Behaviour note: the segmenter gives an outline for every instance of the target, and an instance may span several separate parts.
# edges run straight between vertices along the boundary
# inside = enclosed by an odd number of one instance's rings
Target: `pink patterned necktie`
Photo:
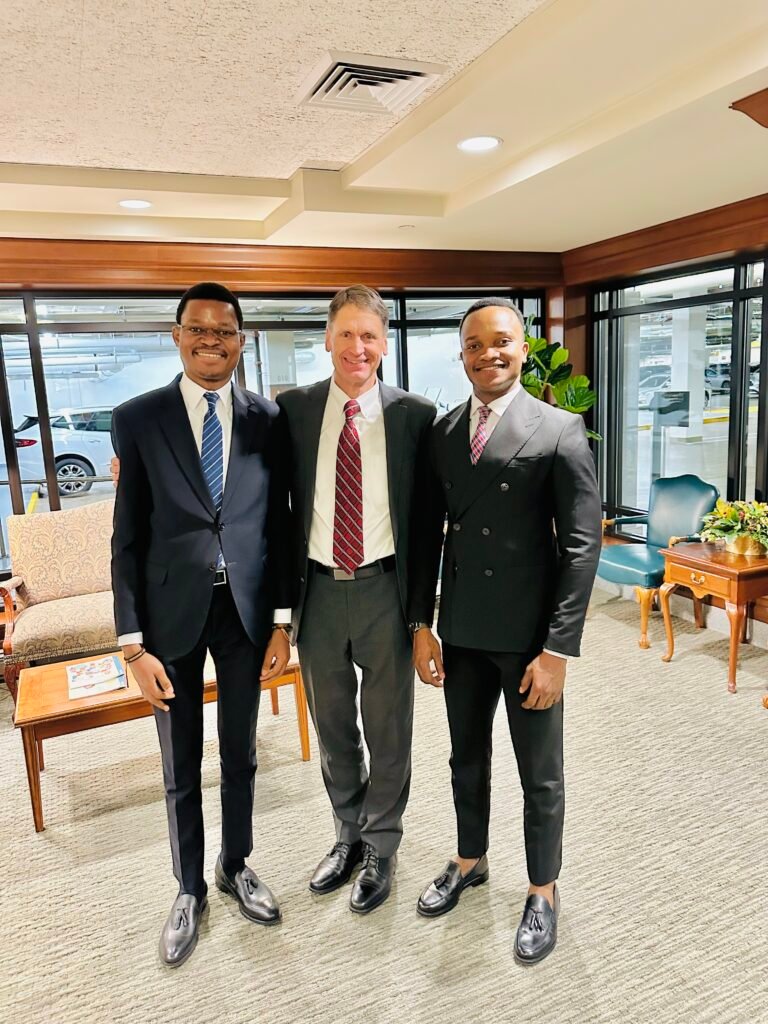
[[[477,426],[470,442],[470,458],[473,465],[476,465],[481,456],[488,439],[488,435],[486,429],[486,424],[492,410],[487,406],[484,405],[479,407],[478,412],[479,416]]]
[[[337,451],[334,525],[333,536],[333,557],[336,565],[350,574],[363,563],[363,538],[362,467],[359,435],[353,419],[360,411],[360,405],[354,400],[348,400],[344,406],[345,422],[340,433]]]

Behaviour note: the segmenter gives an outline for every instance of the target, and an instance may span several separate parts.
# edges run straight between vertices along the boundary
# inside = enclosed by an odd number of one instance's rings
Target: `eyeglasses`
[[[210,335],[216,340],[223,342],[230,341],[241,335],[242,331],[229,328],[211,328],[193,325],[180,325],[181,330],[185,331],[194,338],[201,339]]]

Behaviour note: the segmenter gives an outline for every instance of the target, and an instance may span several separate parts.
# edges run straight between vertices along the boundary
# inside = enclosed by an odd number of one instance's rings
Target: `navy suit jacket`
[[[230,453],[221,510],[217,515],[207,488],[197,447],[179,386],[180,374],[170,385],[138,397],[116,408],[113,417],[113,444],[120,461],[112,543],[112,575],[117,635],[141,631],[148,651],[171,661],[190,652],[199,640],[210,608],[219,548],[223,551],[232,595],[246,633],[255,646],[266,645],[275,608],[293,606],[292,576],[285,563],[289,526],[286,451],[276,405],[233,384],[233,414]]]

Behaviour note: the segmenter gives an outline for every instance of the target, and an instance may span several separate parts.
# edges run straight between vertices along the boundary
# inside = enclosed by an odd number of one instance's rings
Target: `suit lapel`
[[[203,474],[201,461],[179,385],[180,375],[168,388],[168,400],[165,404],[165,408],[159,419],[159,425],[168,443],[172,455],[187,478],[194,492],[211,516],[215,518],[215,509]]]
[[[233,381],[232,392],[232,428],[230,448],[222,505],[222,512],[235,490],[247,461],[246,457],[251,447],[252,427],[249,416],[250,406],[243,391]]]
[[[390,517],[395,543],[398,541],[400,504],[400,479],[403,466],[403,460],[400,454],[403,450],[407,416],[407,407],[389,387],[380,382],[380,393],[383,413],[386,445],[386,455]]]
[[[305,537],[309,538],[313,516],[315,483],[321,430],[331,382],[330,378],[310,388],[307,393],[308,399],[306,414],[303,421],[303,443],[301,447],[301,456],[303,460],[303,470],[300,477],[304,484],[304,523]]]
[[[513,400],[495,427],[476,466],[472,467],[469,458],[469,423],[462,417],[465,429],[463,434],[466,461],[470,468],[466,484],[459,494],[456,515],[461,515],[492,482],[511,460],[515,458],[541,423],[541,414],[537,401],[522,389]]]

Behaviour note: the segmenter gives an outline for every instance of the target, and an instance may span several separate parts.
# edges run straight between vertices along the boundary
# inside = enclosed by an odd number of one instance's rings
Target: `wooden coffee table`
[[[103,726],[147,717],[152,714],[153,708],[143,697],[132,675],[128,672],[128,688],[73,700],[68,697],[67,667],[94,659],[83,658],[23,669],[20,676],[14,725],[21,730],[35,829],[38,833],[44,830],[40,775],[44,767],[42,742],[47,739]],[[277,686],[294,685],[302,760],[310,760],[307,704],[298,662],[291,662],[283,675],[261,688],[272,690],[272,713],[277,713]],[[218,699],[215,680],[204,683],[203,702],[207,703]]]

